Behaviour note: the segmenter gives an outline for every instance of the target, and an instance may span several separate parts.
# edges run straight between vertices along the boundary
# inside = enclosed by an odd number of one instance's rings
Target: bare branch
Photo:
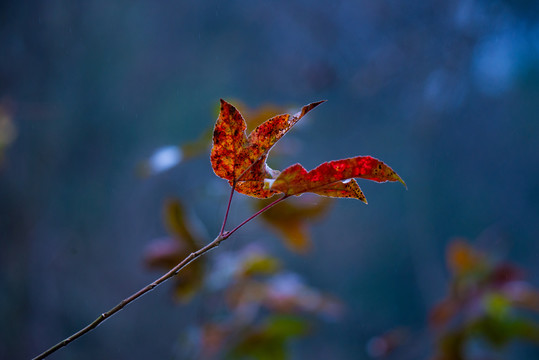
[[[221,232],[214,240],[202,248],[192,253],[165,274],[159,278],[123,300],[114,307],[102,314],[92,322],[82,329],[68,337],[32,359],[37,360],[43,359],[82,336],[94,329],[104,321],[118,312],[129,304],[161,284],[179,273],[184,268],[197,258],[209,251],[218,246],[240,228],[268,209],[285,199],[287,196],[281,197],[246,219],[232,230],[228,232],[223,230],[225,225],[230,206],[231,199],[234,192],[234,187],[232,187],[232,192],[229,201]]]

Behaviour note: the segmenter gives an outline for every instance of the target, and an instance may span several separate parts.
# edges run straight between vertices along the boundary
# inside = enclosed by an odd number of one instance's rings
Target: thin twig
[[[289,195],[285,195],[280,198],[274,201],[255,213],[241,223],[233,229],[231,231],[224,233],[228,236],[227,237],[231,235],[240,228],[253,219],[259,215],[272,207],[277,204],[289,197]]]
[[[225,238],[221,236],[219,236],[204,247],[192,253],[170,270],[167,273],[130,296],[123,300],[110,310],[100,315],[97,319],[76,333],[70,336],[49,349],[36,357],[33,360],[43,359],[54,352],[97,327],[101,323],[122,309],[130,303],[153,289],[170,278],[178,274],[184,267],[203,254],[219,245]]]
[[[233,196],[235,192],[236,181],[234,180],[231,187],[231,192],[229,198],[225,215],[223,221],[221,229],[219,235],[221,236],[224,234],[225,228],[229,213],[231,203]]]
[[[260,214],[288,197],[289,196],[285,195],[271,203],[245,220],[229,232],[224,231],[224,224],[220,234],[211,242],[202,248],[192,253],[165,274],[153,282],[149,284],[130,296],[126,298],[108,311],[102,314],[96,319],[85,327],[47,350],[34,358],[32,360],[38,360],[43,359],[82,336],[94,329],[104,321],[121,310],[127,305],[155,288],[162,283],[176,275],[184,268],[197,258],[214,248],[218,246],[240,228]],[[230,207],[230,200],[227,209],[227,215]]]

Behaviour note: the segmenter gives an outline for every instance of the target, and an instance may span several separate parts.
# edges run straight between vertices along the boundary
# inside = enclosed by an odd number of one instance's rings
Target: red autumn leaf
[[[277,170],[271,169],[266,163],[266,159],[267,155],[264,155],[263,157],[253,164],[249,170],[240,178],[243,180],[236,182],[235,190],[240,193],[258,198],[269,198],[278,192],[265,188],[264,179],[274,179],[281,173]],[[230,180],[230,186],[234,183]]]
[[[353,198],[358,199],[367,204],[366,198],[355,179],[347,179],[349,180],[339,181],[323,187],[317,190],[313,190],[312,192],[319,195],[331,197],[342,198]]]
[[[213,145],[211,153],[211,159],[212,167],[216,175],[224,179],[231,180],[235,180],[244,171],[240,167],[241,156],[243,151],[243,147],[246,140],[246,124],[240,113],[231,105],[221,99],[221,110],[215,126],[213,134]]]
[[[292,116],[290,114],[278,115],[266,121],[257,127],[247,136],[245,121],[237,109],[225,101],[221,99],[221,110],[214,129],[211,156],[212,167],[216,175],[233,183],[235,182],[248,181],[237,185],[236,190],[251,196],[264,198],[271,196],[274,192],[263,188],[263,184],[258,184],[266,178],[275,178],[277,174],[266,165],[266,158],[268,153],[278,140],[284,136],[302,117],[324,101],[316,102],[305,106],[296,114]]]
[[[269,182],[271,190],[283,193],[287,196],[298,195],[308,192],[314,193],[325,196],[356,198],[365,201],[363,194],[355,181],[347,179],[362,178],[379,182],[394,181],[398,181],[406,186],[403,180],[388,166],[382,162],[369,156],[359,156],[357,157],[333,161],[324,163],[309,172],[299,164],[292,165],[286,169],[274,180]]]

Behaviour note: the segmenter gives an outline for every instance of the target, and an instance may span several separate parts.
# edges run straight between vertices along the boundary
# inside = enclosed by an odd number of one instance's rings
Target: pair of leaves
[[[315,107],[322,103],[321,101],[304,106],[300,112],[294,115],[286,114],[275,116],[257,126],[247,137],[246,130],[246,123],[242,116],[236,108],[225,101],[221,99],[221,110],[214,129],[213,138],[213,145],[211,153],[211,162],[215,174],[235,185],[238,192],[260,198],[266,198],[274,195],[276,191],[265,189],[264,179],[272,179],[278,176],[278,172],[271,169],[266,163],[267,155],[276,142],[284,136],[302,117]]]
[[[222,99],[221,110],[214,129],[211,156],[212,167],[216,175],[227,180],[240,193],[259,198],[267,198],[277,193],[282,193],[286,196],[297,195],[309,192],[324,196],[354,198],[366,202],[365,197],[354,178],[362,178],[379,182],[396,181],[404,182],[391,168],[380,161],[369,156],[361,156],[324,163],[309,172],[299,164],[292,165],[281,172],[271,169],[266,163],[269,151],[302,117],[325,101],[320,101],[305,105],[296,115],[284,114],[275,116],[256,127],[248,136],[246,132],[246,122],[236,108]]]

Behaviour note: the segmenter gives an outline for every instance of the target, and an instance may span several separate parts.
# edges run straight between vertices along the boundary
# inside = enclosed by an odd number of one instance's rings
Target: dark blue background
[[[411,327],[417,336],[413,344],[394,359],[427,358],[433,341],[426,332],[427,311],[445,294],[448,277],[444,259],[445,245],[455,236],[469,237],[523,266],[532,284],[539,285],[539,42],[538,3],[531,1],[270,1],[49,1],[5,1],[0,6],[0,100],[13,108],[17,136],[0,167],[0,358],[29,358],[73,332],[155,277],[140,265],[147,242],[166,233],[160,215],[163,200],[171,194],[183,198],[211,236],[218,231],[228,192],[226,183],[215,177],[205,156],[148,179],[137,178],[136,165],[160,146],[183,143],[196,137],[214,122],[218,99],[240,100],[251,107],[272,103],[297,109],[304,104],[324,98],[330,101],[313,111],[292,134],[301,145],[296,154],[283,160],[282,167],[299,161],[309,169],[324,161],[369,153],[391,165],[408,183],[408,192],[396,184],[361,183],[370,205],[348,200],[337,201],[332,214],[314,227],[314,249],[306,258],[288,253],[267,230],[252,223],[223,246],[233,250],[254,239],[273,248],[308,283],[342,298],[349,310],[339,323],[321,323],[311,337],[293,348],[297,358],[365,359],[366,340],[397,325]],[[174,306],[166,289],[159,289],[128,308],[90,334],[57,353],[54,359],[122,359],[171,358],[176,353],[180,331],[196,321],[191,307]],[[231,221],[237,223],[252,210],[245,198],[235,201]],[[521,344],[507,349],[507,359],[532,350]]]

